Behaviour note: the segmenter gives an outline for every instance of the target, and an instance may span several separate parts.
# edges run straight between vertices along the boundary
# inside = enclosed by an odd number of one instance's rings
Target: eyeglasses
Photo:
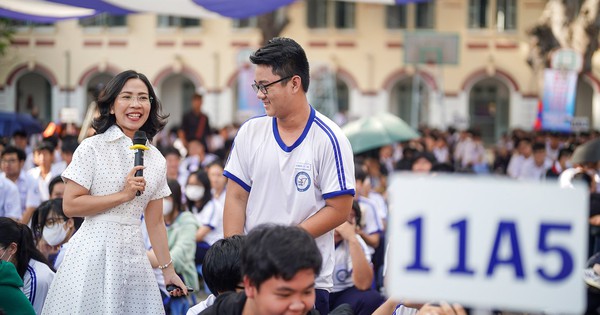
[[[45,223],[45,227],[50,227],[56,224],[60,224],[65,222],[66,221],[62,218],[48,218]]]
[[[8,164],[17,163],[18,161],[18,159],[2,159],[1,161],[0,159],[0,163]]]
[[[142,105],[146,105],[150,104],[153,100],[153,98],[147,95],[142,95],[134,96],[126,94],[122,94],[118,96],[118,101],[125,104],[132,104],[134,99],[135,99],[139,102],[138,103]]]
[[[259,84],[255,81],[253,82],[255,83],[251,85],[255,93],[256,93],[260,90],[263,94],[267,95],[268,93],[267,87],[288,79],[292,78],[295,75],[291,75],[286,77],[285,77],[273,82],[269,83],[265,85],[263,84]]]

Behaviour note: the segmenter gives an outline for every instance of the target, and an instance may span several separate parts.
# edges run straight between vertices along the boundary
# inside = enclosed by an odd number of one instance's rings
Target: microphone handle
[[[143,165],[143,154],[144,154],[143,150],[139,149],[135,152],[134,166]],[[135,173],[135,177],[138,177],[143,176],[143,170],[137,170]],[[137,191],[136,196],[140,196],[141,195],[141,191]]]

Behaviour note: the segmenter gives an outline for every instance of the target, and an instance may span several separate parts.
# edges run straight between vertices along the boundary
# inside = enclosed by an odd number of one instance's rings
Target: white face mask
[[[172,200],[165,198],[163,198],[163,214],[164,216],[168,215],[172,212],[173,208],[173,204]]]
[[[194,201],[198,201],[203,197],[205,192],[205,188],[203,186],[195,185],[188,185],[185,190],[185,193],[188,199],[189,200]]]
[[[43,237],[50,246],[54,246],[58,245],[64,241],[66,237],[68,231],[64,229],[64,224],[60,224],[55,224],[49,227],[44,227],[43,232]]]

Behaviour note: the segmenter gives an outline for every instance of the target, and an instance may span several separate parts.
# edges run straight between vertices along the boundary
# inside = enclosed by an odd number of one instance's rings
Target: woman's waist
[[[85,221],[89,223],[102,222],[108,222],[115,223],[123,225],[132,225],[139,226],[141,223],[141,216],[134,216],[129,214],[109,213],[104,213],[96,215],[85,217]]]

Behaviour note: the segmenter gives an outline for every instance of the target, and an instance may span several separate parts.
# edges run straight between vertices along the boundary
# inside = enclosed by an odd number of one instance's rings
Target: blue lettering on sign
[[[537,268],[537,272],[543,279],[554,282],[560,281],[566,279],[573,271],[574,266],[573,262],[573,258],[566,248],[556,245],[552,246],[547,243],[547,238],[551,231],[566,232],[571,232],[571,226],[567,224],[554,224],[542,223],[540,227],[540,232],[539,236],[538,249],[541,253],[548,253],[555,252],[560,255],[562,262],[562,267],[556,276],[548,273],[543,269],[541,267]]]
[[[459,274],[472,275],[476,272],[471,268],[466,267],[467,257],[467,220],[463,219],[451,225],[451,228],[458,230],[459,236],[458,261],[456,266],[450,269],[450,274]]]
[[[517,228],[517,223],[513,221],[500,221],[496,232],[485,275],[491,278],[498,267],[512,267],[516,279],[522,280],[526,278]],[[555,233],[571,233],[571,224],[565,223],[541,223],[537,248],[539,253],[544,255],[557,254],[562,262],[558,271],[553,273],[541,266],[536,269],[537,275],[544,280],[552,282],[563,281],[572,275],[574,270],[574,259],[569,249],[563,246],[549,243],[549,235]],[[468,259],[468,219],[465,218],[452,223],[449,227],[458,232],[457,263],[449,269],[449,275],[471,276],[475,274],[477,270],[467,265]],[[430,272],[432,268],[423,262],[423,255],[425,243],[424,236],[425,230],[423,217],[419,216],[409,221],[405,224],[414,231],[414,250],[413,261],[404,267],[407,271],[422,272]],[[500,250],[503,244],[508,245],[508,254],[501,255]]]
[[[425,272],[430,270],[430,268],[424,265],[422,261],[422,247],[423,249],[422,240],[422,233],[423,235],[422,226],[422,217],[419,217],[414,220],[408,222],[406,225],[414,227],[415,231],[415,245],[416,243],[415,249],[414,262],[405,268],[406,270],[413,271],[425,271]]]
[[[516,227],[515,222],[509,222],[501,221],[499,225],[495,240],[494,245],[487,269],[486,275],[490,277],[498,265],[506,265],[513,266],[517,278],[521,280],[525,278],[522,262]],[[507,258],[503,258],[499,257],[499,249],[504,235],[508,235],[510,242],[511,255]]]

